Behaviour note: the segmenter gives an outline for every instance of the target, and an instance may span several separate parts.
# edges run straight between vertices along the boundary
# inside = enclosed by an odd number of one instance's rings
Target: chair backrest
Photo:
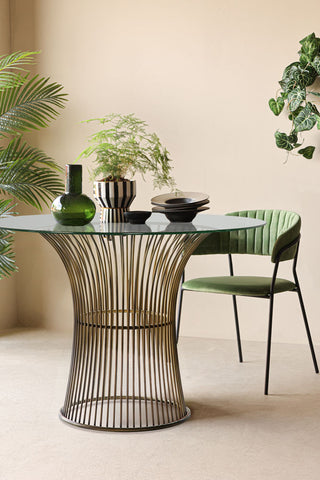
[[[275,262],[280,249],[289,244],[299,236],[301,225],[301,218],[297,213],[283,210],[247,210],[229,213],[227,215],[255,218],[263,220],[267,223],[264,227],[245,230],[240,230],[228,232],[215,232],[211,234],[198,246],[193,255],[218,254],[247,254],[271,256],[271,261]],[[280,261],[293,259],[296,252],[297,244],[284,252],[281,256]]]

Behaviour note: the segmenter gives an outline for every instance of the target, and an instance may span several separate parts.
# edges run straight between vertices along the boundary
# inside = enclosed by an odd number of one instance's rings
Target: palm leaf
[[[35,60],[32,58],[41,52],[37,51],[18,51],[8,55],[4,55],[0,56],[0,71],[7,69],[22,69],[22,65],[33,64]]]
[[[16,86],[21,85],[25,82],[25,77],[22,76],[21,71],[26,71],[22,66],[27,65],[34,63],[34,55],[40,52],[34,52],[28,51],[26,52],[16,52],[9,55],[0,56],[0,90],[9,89]]]
[[[60,178],[61,168],[51,159],[46,156],[44,152],[23,142],[19,137],[10,142],[6,148],[0,149],[0,193],[9,194],[30,205],[42,210],[41,202],[44,202],[48,206],[52,199],[63,192],[63,183]]]
[[[13,234],[4,229],[0,229],[0,279],[8,277],[17,270],[14,259],[15,255],[12,247],[13,241]],[[0,216],[5,215],[12,215],[12,209],[14,206],[12,200],[0,199]]]
[[[29,75],[23,76],[24,84],[9,89],[5,89],[0,92],[0,136],[13,135],[22,132],[39,129],[48,126],[49,121],[55,118],[58,114],[57,108],[64,108],[64,104],[66,95],[60,93],[63,87],[59,84],[55,83],[49,83],[49,79],[41,78],[37,75],[29,79]]]

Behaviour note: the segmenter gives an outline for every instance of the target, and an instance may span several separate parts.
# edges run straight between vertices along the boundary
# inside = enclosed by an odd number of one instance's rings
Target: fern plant
[[[60,92],[63,87],[59,84],[50,82],[48,78],[43,78],[38,75],[31,75],[26,68],[30,64],[34,63],[34,56],[40,52],[14,52],[16,53],[0,57],[0,196],[0,216],[13,214],[17,200],[41,210],[43,203],[49,205],[52,199],[63,191],[63,183],[60,177],[60,167],[40,149],[31,146],[23,139],[23,134],[35,130],[47,127],[50,121],[56,117],[66,101],[66,95]],[[0,278],[9,277],[16,269],[13,248],[13,235],[4,230],[0,230]]]
[[[303,141],[300,134],[302,132],[311,130],[316,124],[320,130],[320,114],[318,109],[314,102],[315,97],[320,97],[320,93],[306,88],[311,86],[320,75],[320,39],[312,33],[300,41],[301,47],[299,54],[299,61],[293,62],[285,68],[282,79],[279,83],[281,87],[280,93],[276,97],[269,100],[269,107],[276,116],[280,115],[285,106],[287,106],[288,117],[291,122],[291,128],[289,134],[279,131],[275,132],[275,140],[277,146],[290,152],[295,151],[299,154],[308,159],[312,159],[315,149],[312,145],[301,148]]]
[[[102,118],[90,119],[85,122],[98,122],[106,128],[94,134],[89,137],[90,146],[81,152],[78,158],[87,158],[93,154],[97,155],[95,159],[96,166],[93,171],[93,178],[101,176],[103,180],[116,181],[122,180],[128,176],[133,177],[137,171],[143,175],[147,172],[151,172],[154,179],[154,186],[157,188],[164,186],[174,187],[175,183],[171,175],[171,169],[169,154],[167,150],[161,143],[158,137],[155,133],[147,133],[147,123],[139,119],[132,114],[126,115],[115,114],[113,113]]]

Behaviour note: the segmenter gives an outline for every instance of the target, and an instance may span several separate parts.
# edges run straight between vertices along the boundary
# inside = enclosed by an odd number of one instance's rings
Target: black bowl
[[[198,212],[196,209],[195,210],[191,210],[179,211],[172,212],[168,211],[164,212],[167,219],[171,222],[190,222],[194,219]]]
[[[125,220],[131,224],[143,224],[151,215],[151,211],[127,211],[129,212],[124,212],[124,216]]]

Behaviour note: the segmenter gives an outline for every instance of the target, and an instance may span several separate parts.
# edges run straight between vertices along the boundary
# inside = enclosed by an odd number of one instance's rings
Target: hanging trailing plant
[[[320,97],[320,93],[309,89],[320,75],[320,39],[312,33],[300,41],[301,47],[299,54],[299,61],[293,62],[285,68],[282,79],[279,83],[281,87],[280,93],[276,97],[269,100],[269,106],[273,113],[277,116],[287,107],[288,118],[291,122],[291,130],[288,134],[278,131],[275,132],[275,139],[277,147],[287,150],[289,152],[295,151],[299,154],[308,159],[312,158],[316,147],[311,145],[302,148],[303,140],[300,132],[309,131],[316,125],[320,130],[320,114],[315,102],[315,97]]]
[[[53,199],[63,191],[63,183],[60,177],[60,168],[57,163],[38,148],[30,146],[23,138],[23,134],[46,127],[59,113],[59,109],[64,107],[66,95],[60,92],[63,87],[59,84],[50,82],[48,78],[43,78],[37,75],[30,75],[26,67],[34,62],[34,57],[38,52],[16,52],[12,54],[0,57],[0,203],[0,216],[12,214],[16,204],[15,199],[41,210],[43,203],[49,205]],[[13,248],[13,234],[0,228],[0,278],[10,276],[16,269]]]

